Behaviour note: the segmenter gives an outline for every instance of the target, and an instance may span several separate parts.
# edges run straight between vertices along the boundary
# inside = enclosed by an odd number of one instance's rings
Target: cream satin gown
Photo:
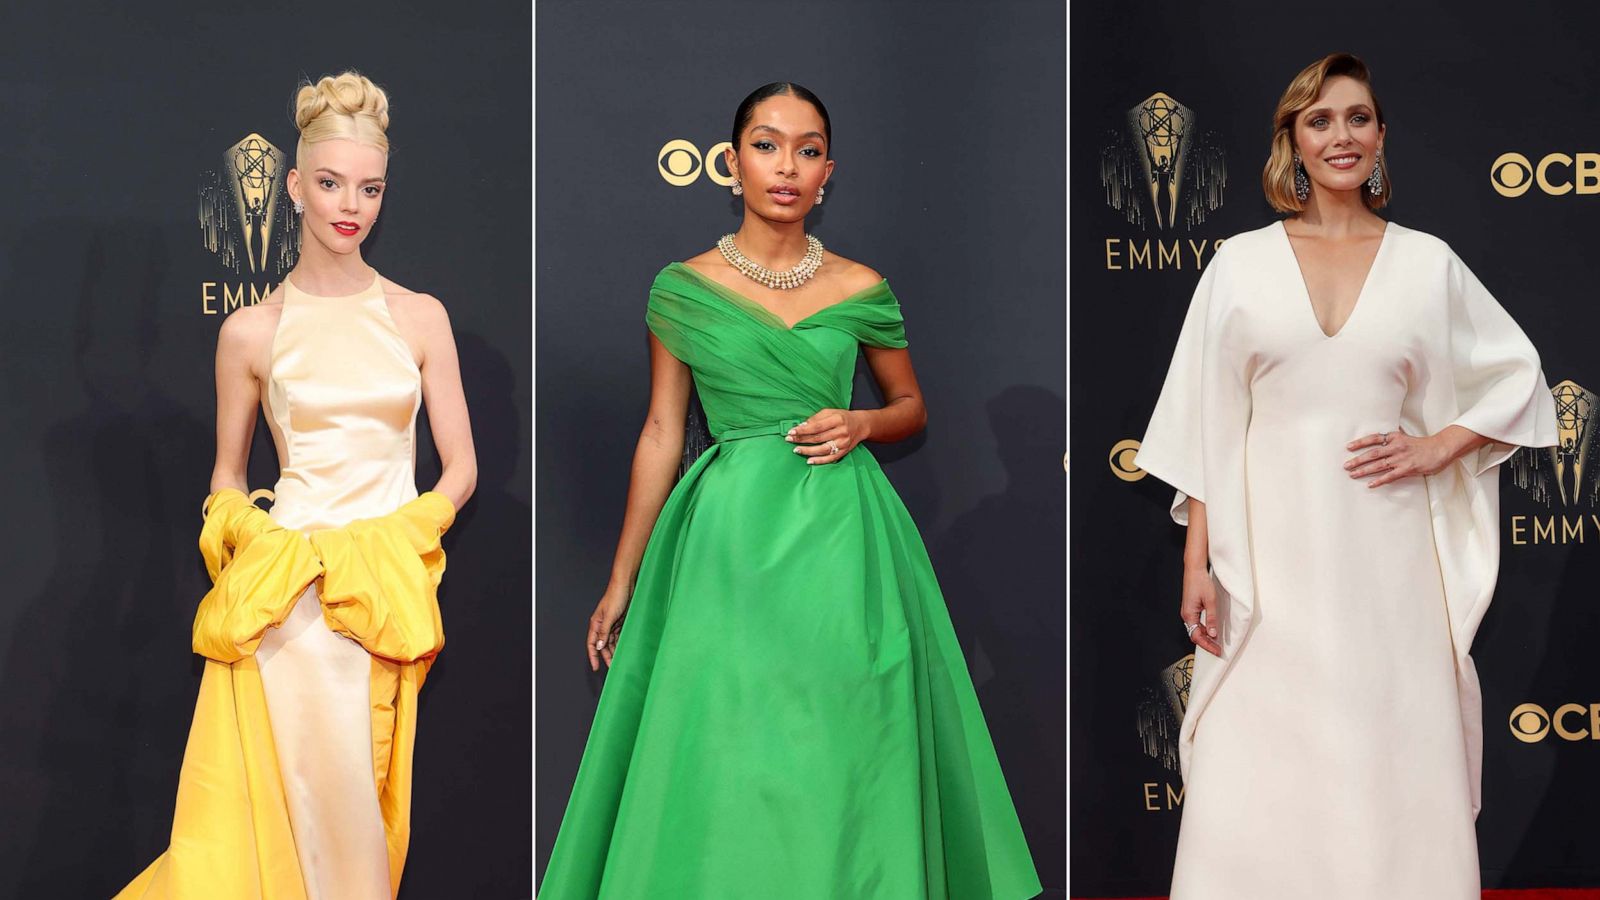
[[[285,278],[281,313],[270,353],[270,375],[261,398],[282,468],[270,514],[280,526],[305,531],[342,526],[353,520],[386,515],[417,496],[414,477],[416,415],[422,400],[420,370],[389,312],[380,276],[356,295],[334,297],[306,294]],[[307,589],[280,628],[269,629],[256,652],[299,861],[310,900],[388,900],[391,896],[388,853],[377,793],[372,728],[372,706],[393,703],[393,697],[370,697],[372,657],[356,642],[332,632],[322,616],[318,580]]]

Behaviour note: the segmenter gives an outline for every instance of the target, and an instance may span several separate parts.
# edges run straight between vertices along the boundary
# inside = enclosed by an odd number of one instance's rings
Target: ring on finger
[[[1199,627],[1199,623],[1186,623],[1186,634],[1192,637],[1194,631]]]
[[[841,452],[835,441],[830,440],[827,443],[830,450],[832,454],[836,455]]]

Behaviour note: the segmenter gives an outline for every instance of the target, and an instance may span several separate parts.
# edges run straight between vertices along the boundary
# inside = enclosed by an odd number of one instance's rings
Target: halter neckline
[[[299,288],[286,276],[282,282],[285,288],[286,295],[291,293],[297,297],[317,301],[338,301],[364,298],[375,293],[381,294],[381,275],[374,269],[372,281],[364,288],[352,294],[340,295],[323,295],[309,293]]]

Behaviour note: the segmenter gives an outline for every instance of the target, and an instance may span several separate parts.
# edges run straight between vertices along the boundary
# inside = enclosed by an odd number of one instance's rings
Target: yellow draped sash
[[[445,642],[436,594],[446,563],[439,539],[454,521],[455,509],[444,495],[428,491],[389,515],[307,533],[281,527],[238,490],[226,489],[209,496],[199,546],[214,585],[200,603],[193,626],[193,650],[207,659],[181,770],[170,847],[113,900],[305,900],[306,894],[292,833],[255,651],[268,627],[280,626],[306,588],[319,578],[323,617],[330,629],[361,644],[372,655],[371,682],[374,775],[386,834],[392,890],[397,893],[407,850],[417,696],[428,669]]]

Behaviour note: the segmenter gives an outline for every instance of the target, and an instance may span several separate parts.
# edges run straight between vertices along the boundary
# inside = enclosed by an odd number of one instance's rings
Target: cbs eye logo
[[[725,187],[731,186],[734,180],[732,175],[718,169],[719,161],[723,159],[725,150],[731,147],[731,142],[725,141],[715,144],[702,155],[696,146],[688,140],[674,139],[665,143],[658,153],[658,171],[663,179],[673,186],[686,186],[694,182],[703,172],[710,181]]]
[[[1547,195],[1560,196],[1575,192],[1580,195],[1589,194],[1600,194],[1600,153],[1581,152],[1573,155],[1558,152],[1547,154],[1535,164],[1526,156],[1517,152],[1506,152],[1497,157],[1491,165],[1491,184],[1495,191],[1506,197],[1518,197],[1528,192],[1536,183]]]
[[[1560,738],[1567,741],[1600,740],[1600,702],[1587,705],[1576,703],[1566,703],[1556,708],[1552,715],[1539,705],[1531,702],[1521,704],[1512,710],[1509,719],[1509,725],[1512,735],[1518,740],[1525,743],[1536,743],[1542,741],[1553,729]],[[1573,716],[1577,717],[1578,728],[1571,727]]]
[[[1121,480],[1131,482],[1141,480],[1149,473],[1133,464],[1133,459],[1140,446],[1140,441],[1133,439],[1124,439],[1116,443],[1111,450],[1108,460],[1112,473]]]

